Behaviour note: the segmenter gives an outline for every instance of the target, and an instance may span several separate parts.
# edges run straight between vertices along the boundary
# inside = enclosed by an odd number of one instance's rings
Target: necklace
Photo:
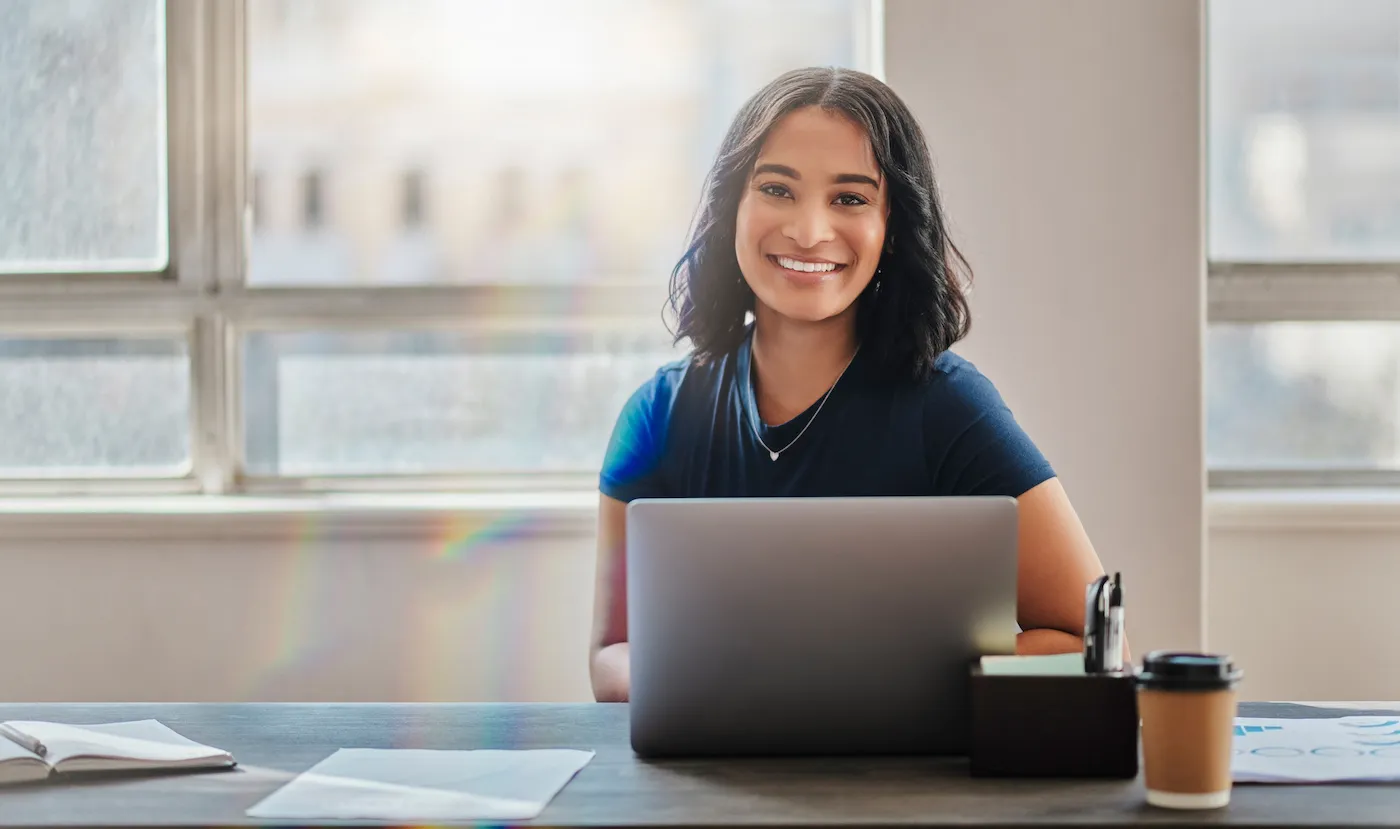
[[[824,394],[816,410],[796,436],[786,446],[776,450],[771,448],[763,441],[757,421],[757,398],[753,388],[752,369],[748,379],[755,412],[754,418],[750,420],[750,424],[759,443],[769,454],[771,460],[776,462],[781,454],[789,449],[800,439],[820,413],[826,402],[854,360],[859,351],[859,344],[851,358],[833,383]]]

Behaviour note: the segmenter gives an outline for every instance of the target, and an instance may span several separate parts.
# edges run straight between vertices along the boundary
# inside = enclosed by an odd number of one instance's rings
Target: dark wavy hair
[[[924,134],[909,109],[887,85],[870,75],[846,69],[824,67],[795,70],[778,77],[744,103],[725,136],[709,174],[686,249],[670,275],[670,307],[676,318],[675,341],[690,338],[697,360],[710,360],[732,351],[746,336],[746,313],[753,311],[755,297],[740,271],[734,246],[738,208],[764,140],[778,121],[795,110],[813,105],[847,118],[865,131],[888,189],[889,211],[885,241],[876,275],[857,300],[856,335],[863,348],[893,373],[916,379],[928,376],[936,358],[968,333],[971,319],[964,289],[971,279],[971,269],[949,237]]]

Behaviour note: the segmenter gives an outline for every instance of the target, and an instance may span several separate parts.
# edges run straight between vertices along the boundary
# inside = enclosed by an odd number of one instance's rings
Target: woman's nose
[[[831,241],[834,237],[834,230],[828,216],[824,204],[807,207],[798,207],[784,231],[785,235],[801,248],[812,248],[824,242]]]

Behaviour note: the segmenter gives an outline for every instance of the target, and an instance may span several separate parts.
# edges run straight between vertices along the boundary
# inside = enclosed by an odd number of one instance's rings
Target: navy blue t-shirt
[[[750,379],[750,336],[737,349],[722,358],[702,364],[686,359],[665,365],[630,397],[619,417],[608,446],[600,478],[602,494],[625,502],[644,497],[913,496],[998,495],[1017,497],[1056,474],[1044,456],[1019,425],[993,385],[973,364],[949,351],[940,355],[928,380],[899,382],[876,370],[860,351],[817,414],[820,400],[788,422],[775,427],[761,425]],[[761,430],[763,444],[781,451],[810,423],[805,433],[775,461],[755,437],[755,427]]]

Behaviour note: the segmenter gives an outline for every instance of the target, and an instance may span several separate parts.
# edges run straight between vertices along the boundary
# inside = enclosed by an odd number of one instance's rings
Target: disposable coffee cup
[[[1138,711],[1141,719],[1144,766],[1148,804],[1171,809],[1213,809],[1227,806],[1230,800],[1233,727],[1237,704],[1235,687],[1241,675],[1228,657],[1221,655],[1165,651],[1148,653],[1136,678]]]

